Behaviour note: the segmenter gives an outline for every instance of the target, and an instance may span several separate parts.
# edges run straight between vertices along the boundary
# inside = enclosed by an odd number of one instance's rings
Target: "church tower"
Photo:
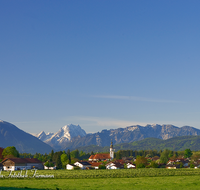
[[[110,156],[112,160],[114,157],[114,152],[112,140],[111,139],[110,152]]]

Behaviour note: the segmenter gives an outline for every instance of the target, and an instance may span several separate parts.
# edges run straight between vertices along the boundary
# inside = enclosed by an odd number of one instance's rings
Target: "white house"
[[[79,161],[75,163],[74,164],[74,165],[80,167],[82,169],[86,169],[91,167],[91,164],[89,162],[85,161]]]
[[[124,165],[119,163],[109,162],[111,163],[106,164],[106,169],[123,169],[124,167]]]
[[[67,170],[73,170],[76,166],[73,164],[67,164],[66,167]]]
[[[135,165],[131,163],[127,163],[127,169],[132,169],[130,168],[134,169],[137,167]]]
[[[52,170],[56,170],[56,166],[50,167],[44,166],[45,171],[47,169]]]

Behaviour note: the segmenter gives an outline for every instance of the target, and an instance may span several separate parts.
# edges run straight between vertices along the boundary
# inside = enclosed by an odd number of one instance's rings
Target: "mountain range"
[[[63,126],[57,133],[46,133],[43,131],[39,133],[36,137],[29,134],[20,129],[14,125],[10,123],[0,120],[0,147],[15,146],[20,153],[25,153],[23,152],[35,154],[36,152],[41,153],[49,153],[53,148],[55,151],[71,149],[72,150],[77,149],[81,150],[85,150],[85,148],[93,150],[93,151],[102,150],[109,147],[112,139],[115,149],[162,149],[166,148],[175,149],[188,148],[199,149],[200,145],[200,130],[189,126],[177,127],[173,125],[160,125],[156,124],[143,126],[137,125],[131,126],[124,128],[113,129],[107,130],[103,130],[99,132],[91,134],[87,134],[79,125],[74,125],[72,124]]]
[[[113,129],[107,130],[103,130],[99,132],[91,134],[86,134],[84,130],[80,126],[72,125],[73,124],[62,127],[58,132],[54,134],[50,133],[46,134],[43,132],[37,135],[38,138],[58,150],[69,149],[75,149],[79,147],[94,145],[101,147],[109,146],[112,139],[114,144],[129,143],[142,140],[151,137],[165,140],[168,139],[179,136],[191,136],[191,135],[195,136],[200,135],[200,130],[189,126],[184,126],[180,128],[173,125],[161,125],[155,124],[143,126],[137,125],[131,126],[124,128]]]

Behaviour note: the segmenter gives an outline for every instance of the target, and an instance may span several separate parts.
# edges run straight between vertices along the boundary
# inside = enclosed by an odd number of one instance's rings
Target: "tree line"
[[[19,156],[22,158],[36,158],[41,161],[45,163],[45,166],[50,167],[54,166],[55,164],[58,169],[61,168],[66,168],[64,167],[68,164],[72,164],[79,160],[87,160],[90,156],[92,154],[86,153],[88,154],[84,153],[86,152],[80,151],[80,153],[78,149],[71,151],[68,149],[66,153],[66,151],[62,151],[54,152],[53,150],[48,154],[45,153],[45,154],[36,153],[33,155],[29,153],[21,153]]]
[[[2,153],[3,157],[8,157],[32,158],[36,158],[44,163],[45,166],[50,167],[55,166],[55,164],[58,169],[60,168],[64,168],[68,164],[72,164],[79,160],[88,160],[89,157],[94,154],[93,150],[91,153],[86,153],[77,149],[72,151],[69,150],[65,151],[61,151],[55,152],[52,150],[49,154],[45,153],[46,154],[37,153],[33,154],[27,153],[19,153],[13,145],[12,147],[8,147],[4,149]],[[133,150],[120,150],[115,153],[115,159],[117,160],[121,159],[125,157],[133,158],[137,158],[136,161],[136,165],[139,167],[146,167],[148,162],[149,164],[151,162],[151,166],[155,166],[156,168],[156,163],[152,162],[153,161],[150,158],[148,161],[148,157],[149,158],[157,157],[159,159],[159,163],[167,164],[165,163],[167,163],[169,159],[174,159],[179,157],[183,157],[187,158],[192,157],[193,160],[197,160],[200,159],[200,153],[196,152],[194,155],[190,149],[186,149],[185,151],[175,151],[164,149],[166,150],[159,150],[161,151],[153,150],[139,150],[141,151]]]

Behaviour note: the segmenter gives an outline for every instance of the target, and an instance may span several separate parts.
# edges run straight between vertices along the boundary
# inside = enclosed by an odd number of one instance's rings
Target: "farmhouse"
[[[93,167],[95,169],[99,169],[99,166],[103,164],[99,162],[88,162],[92,165],[90,166]]]
[[[33,169],[33,168],[38,169],[42,169],[44,168],[42,162],[35,158],[5,158],[1,163],[3,164],[3,168],[4,170],[8,170],[13,171],[18,170]]]

